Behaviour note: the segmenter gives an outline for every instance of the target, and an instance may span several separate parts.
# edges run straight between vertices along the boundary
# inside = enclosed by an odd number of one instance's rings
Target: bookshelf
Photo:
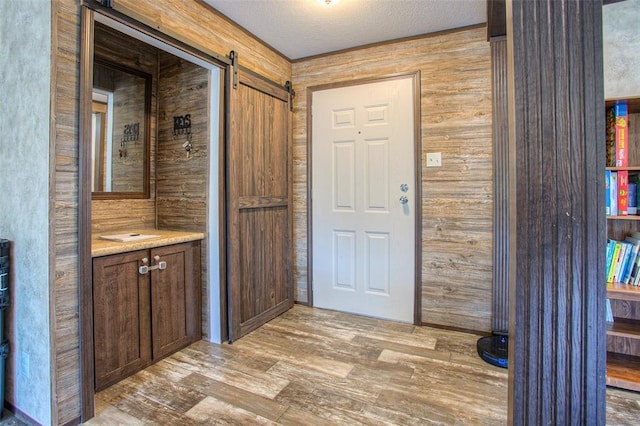
[[[640,392],[640,286],[636,286],[619,283],[608,283],[607,288],[607,296],[611,304],[614,318],[614,322],[607,325],[607,385]],[[617,171],[626,170],[640,175],[640,123],[640,97],[636,98],[627,98],[628,104],[628,151],[629,167],[607,167],[606,170]],[[607,216],[607,237],[613,239],[622,240],[632,232],[640,232],[640,215]],[[615,99],[605,101],[607,110],[614,104]]]
[[[612,220],[612,219],[621,220],[637,221],[640,220],[640,216],[638,215],[629,215],[625,216],[608,216],[607,219]]]

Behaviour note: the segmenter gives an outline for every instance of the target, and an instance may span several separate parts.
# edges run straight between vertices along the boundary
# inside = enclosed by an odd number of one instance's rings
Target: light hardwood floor
[[[92,425],[114,425],[169,424],[173,425],[254,424],[314,425],[319,424],[431,424],[490,425],[507,424],[507,371],[485,364],[476,354],[476,335],[397,323],[305,307],[296,305],[293,309],[231,345],[218,345],[201,341],[120,382],[96,395],[96,417],[85,424]],[[638,424],[640,417],[640,398],[638,394],[608,389],[608,424]]]

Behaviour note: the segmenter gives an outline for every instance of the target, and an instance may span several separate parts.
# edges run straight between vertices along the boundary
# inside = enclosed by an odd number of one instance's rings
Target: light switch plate
[[[427,153],[426,156],[426,167],[441,167],[442,163],[441,157],[441,153],[439,152],[435,152],[433,153]]]

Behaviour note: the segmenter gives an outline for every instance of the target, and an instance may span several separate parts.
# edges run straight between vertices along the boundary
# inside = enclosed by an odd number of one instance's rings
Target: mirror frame
[[[139,192],[92,192],[92,200],[109,200],[132,199],[146,199],[150,198],[150,155],[151,123],[150,116],[151,112],[152,88],[152,76],[147,73],[121,65],[105,59],[98,56],[94,56],[91,65],[91,80],[93,83],[93,64],[98,63],[103,66],[140,77],[145,80],[144,118],[143,129],[144,129],[143,150],[143,190]]]

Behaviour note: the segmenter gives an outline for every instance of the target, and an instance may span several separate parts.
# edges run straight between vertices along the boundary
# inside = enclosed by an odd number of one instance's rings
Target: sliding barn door
[[[285,90],[251,74],[239,71],[237,88],[231,88],[229,97],[231,118],[227,151],[228,225],[229,334],[230,340],[235,340],[289,309],[293,303],[293,292],[291,272],[291,185],[288,94]]]

